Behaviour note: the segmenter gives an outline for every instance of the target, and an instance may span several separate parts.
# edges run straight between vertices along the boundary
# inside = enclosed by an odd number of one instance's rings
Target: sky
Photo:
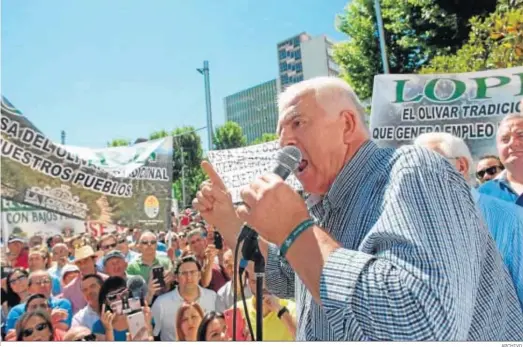
[[[276,44],[303,31],[315,36],[325,34],[337,41],[347,38],[335,28],[335,16],[342,13],[349,0],[73,0],[1,0],[1,90],[3,95],[53,141],[60,142],[60,131],[66,130],[66,144],[94,148],[105,147],[110,140],[120,138],[131,140],[147,136],[155,131],[189,125],[199,128],[206,126],[204,79],[196,70],[208,59],[210,67],[211,98],[214,127],[224,123],[223,97],[277,77],[278,68]],[[207,130],[201,130],[199,134],[206,150]]]

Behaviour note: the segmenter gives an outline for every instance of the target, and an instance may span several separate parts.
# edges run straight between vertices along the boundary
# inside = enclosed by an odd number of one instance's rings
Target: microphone
[[[297,147],[293,146],[287,146],[278,152],[276,156],[276,161],[277,165],[272,172],[280,177],[284,180],[286,180],[288,176],[298,168],[300,163],[302,159],[302,155],[300,151]],[[246,224],[242,229],[238,238],[238,243],[248,238],[256,238],[257,236],[256,232]]]
[[[131,297],[136,298],[140,298],[145,297],[145,292],[147,288],[145,281],[142,277],[138,276],[129,276],[127,280],[127,287],[130,292],[131,292]]]

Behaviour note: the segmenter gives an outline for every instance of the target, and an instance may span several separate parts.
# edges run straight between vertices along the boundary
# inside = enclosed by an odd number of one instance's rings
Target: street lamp
[[[377,26],[378,28],[380,45],[381,55],[384,73],[389,74],[390,73],[389,68],[387,55],[386,51],[386,47],[384,33],[383,23],[381,13],[381,9],[379,0],[375,0],[374,2],[376,15]]]
[[[205,95],[206,107],[207,120],[208,138],[208,145],[209,151],[213,149],[212,141],[213,143],[213,134],[212,117],[211,104],[210,85],[209,68],[209,64],[206,59],[203,63],[203,69],[198,68],[197,71],[204,76]]]

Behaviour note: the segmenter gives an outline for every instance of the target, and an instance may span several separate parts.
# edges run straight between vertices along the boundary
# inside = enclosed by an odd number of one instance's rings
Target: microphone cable
[[[241,241],[236,243],[234,254],[233,286],[233,341],[236,341],[237,319],[237,305],[238,297],[237,293],[236,286],[238,275],[238,258]],[[243,280],[242,282],[240,278],[240,284],[242,300],[244,308],[244,313],[252,340],[255,341],[255,337],[249,315],[245,297]]]

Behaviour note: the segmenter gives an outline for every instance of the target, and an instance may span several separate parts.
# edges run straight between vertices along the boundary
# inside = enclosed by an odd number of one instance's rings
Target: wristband
[[[281,308],[277,314],[277,316],[280,320],[284,314],[289,312],[289,310],[285,306]]]
[[[282,244],[280,248],[280,256],[285,257],[285,256],[287,252],[290,247],[301,234],[311,226],[315,224],[313,220],[309,218],[302,222],[290,233],[286,239]]]

